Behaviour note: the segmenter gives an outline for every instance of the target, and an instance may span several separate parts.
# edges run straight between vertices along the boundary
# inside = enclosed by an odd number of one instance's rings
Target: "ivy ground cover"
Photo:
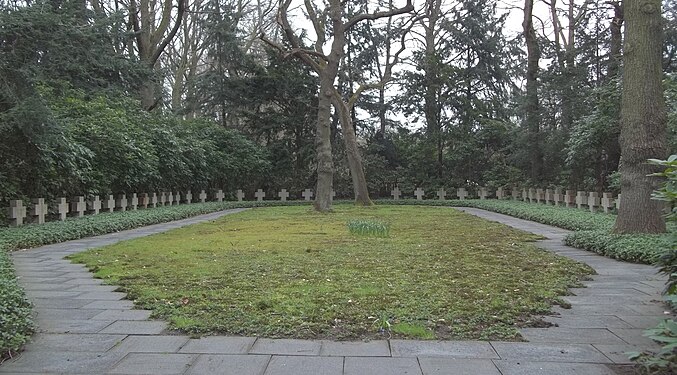
[[[347,339],[376,338],[385,335],[404,338],[453,339],[465,338],[496,339],[519,339],[517,327],[535,324],[531,315],[544,312],[582,276],[593,271],[586,266],[539,249],[530,243],[536,236],[444,207],[379,206],[370,209],[339,205],[332,214],[318,214],[305,207],[261,208],[161,234],[120,243],[76,255],[75,260],[86,264],[108,283],[121,286],[139,306],[153,310],[156,317],[168,320],[174,327],[187,332],[253,335],[272,337]],[[387,235],[371,236],[350,231],[347,224],[356,220],[382,223],[388,227]]]

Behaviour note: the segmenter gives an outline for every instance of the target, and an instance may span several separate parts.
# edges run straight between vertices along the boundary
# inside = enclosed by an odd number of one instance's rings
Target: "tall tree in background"
[[[317,36],[313,49],[305,48],[301,39],[294,31],[288,20],[288,12],[292,0],[283,0],[278,11],[278,22],[282,28],[287,40],[292,47],[289,52],[279,44],[262,37],[268,43],[280,51],[298,57],[301,61],[309,66],[319,75],[320,81],[316,137],[317,153],[317,170],[318,176],[316,197],[314,205],[316,210],[323,212],[331,210],[331,197],[334,170],[331,147],[331,106],[333,105],[339,114],[355,195],[355,203],[361,205],[371,205],[368,189],[350,113],[350,103],[345,102],[342,95],[335,86],[340,64],[345,54],[346,32],[360,22],[390,17],[413,11],[411,0],[402,8],[394,8],[380,12],[356,14],[346,20],[344,4],[341,0],[329,0],[326,10],[318,11],[311,0],[304,1],[305,9]],[[324,53],[324,48],[328,39],[332,39],[329,55]]]
[[[523,31],[527,49],[526,93],[524,108],[525,110],[525,123],[527,130],[531,169],[530,174],[532,182],[539,182],[542,174],[543,161],[540,128],[540,109],[538,91],[538,77],[540,54],[540,50],[533,23],[533,12],[534,0],[525,0],[523,25]]]
[[[666,231],[665,223],[662,213],[663,203],[651,199],[651,193],[659,187],[659,180],[648,175],[657,170],[647,163],[647,159],[653,158],[664,159],[667,155],[666,139],[667,135],[667,117],[662,84],[663,73],[662,68],[663,30],[660,0],[626,0],[624,4],[625,16],[625,28],[623,90],[621,114],[621,164],[620,168],[622,201],[614,228],[614,233],[657,233]]]

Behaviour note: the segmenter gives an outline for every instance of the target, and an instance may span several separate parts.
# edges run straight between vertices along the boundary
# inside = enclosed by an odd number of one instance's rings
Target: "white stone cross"
[[[150,200],[150,205],[152,208],[156,208],[157,206],[158,200],[157,193],[154,192],[151,197]]]
[[[101,209],[102,205],[102,203],[100,200],[99,195],[91,197],[90,198],[87,202],[87,210],[93,214],[93,215],[97,215]]]
[[[619,210],[621,205],[621,195],[623,194],[619,194],[616,200],[615,201],[616,209]]]
[[[505,195],[505,193],[503,187],[498,187],[496,191],[496,196],[498,200],[500,200],[504,199]]]
[[[164,192],[160,192],[159,203],[160,206],[164,206],[165,205],[167,200],[166,193]]]
[[[177,191],[174,198],[174,204],[176,205],[180,205],[181,203],[181,196],[180,192]]]
[[[513,187],[511,192],[513,200],[519,200],[520,198],[520,193],[517,187]]]
[[[310,189],[305,189],[302,195],[305,201],[309,201],[312,199],[313,195],[313,191]]]
[[[521,196],[523,201],[526,202],[529,200],[529,195],[527,190],[525,189],[527,188],[523,188],[522,192],[522,196]]]
[[[545,192],[545,203],[549,205],[550,203],[554,201],[553,196],[553,194],[552,189],[546,189]]]
[[[109,212],[113,212],[115,208],[115,200],[113,196],[114,195],[108,195],[108,197],[106,200],[102,201],[102,209]]]
[[[391,195],[392,195],[394,200],[399,200],[401,195],[401,192],[398,186],[395,186],[393,190],[391,191]]]
[[[336,192],[333,190],[332,189],[330,196],[330,200],[333,201],[336,196]]]
[[[261,190],[263,189],[258,189],[254,194],[258,202],[259,200],[259,202],[263,201],[266,195],[264,191]]]
[[[174,197],[172,191],[168,192],[166,196],[167,198],[166,204],[171,205],[169,206],[173,205],[174,201]]]
[[[597,192],[590,192],[588,196],[588,200],[587,203],[589,208],[591,212],[595,212],[597,207],[599,206],[600,202],[599,196]]]
[[[605,213],[609,213],[610,211],[614,206],[614,201],[613,196],[611,193],[605,192],[602,197],[601,200],[601,208],[602,206]]]
[[[438,200],[445,200],[446,195],[446,191],[442,188],[438,190],[436,194],[438,198]]]
[[[576,204],[579,209],[581,209],[583,205],[587,205],[588,200],[587,199],[587,193],[582,191],[578,191],[576,197]]]
[[[424,192],[424,190],[419,187],[414,191],[414,195],[415,195],[417,200],[423,200]]]
[[[479,188],[479,192],[478,194],[481,200],[485,200],[486,199],[488,195],[488,191],[486,187],[481,187]]]
[[[535,198],[537,203],[540,203],[545,200],[545,198],[543,189],[536,189]],[[547,204],[547,200],[545,203]]]
[[[116,209],[125,212],[128,205],[128,201],[125,194],[120,194],[122,195],[119,195],[117,200],[116,201]]]
[[[63,222],[66,218],[68,213],[68,204],[66,198],[58,198],[57,203],[57,211],[59,214],[59,219]]]
[[[564,197],[564,203],[566,207],[572,207],[575,205],[576,199],[575,195],[573,190],[566,190]]]
[[[71,206],[70,211],[73,217],[83,217],[86,210],[86,203],[84,199],[84,196],[78,196],[73,198],[71,202]]]
[[[244,192],[240,189],[239,188],[236,192],[236,197],[238,201],[238,202],[242,202],[244,200],[245,196]]]
[[[289,196],[289,194],[286,189],[282,189],[280,190],[282,191],[278,192],[278,196],[281,200],[282,201],[286,201]]]
[[[555,206],[559,206],[559,202],[563,202],[563,197],[562,193],[561,188],[556,188],[554,189],[553,198],[553,202]]]
[[[139,199],[138,198],[137,193],[132,193],[132,196],[129,203],[129,208],[134,211],[136,211],[138,207],[139,203]]]
[[[186,204],[191,204],[192,199],[192,195],[191,190],[188,190],[184,197]]]
[[[207,195],[204,190],[201,190],[200,194],[199,195],[199,199],[201,203],[205,203],[206,199],[207,199]]]
[[[534,188],[529,188],[528,193],[529,202],[532,203],[536,200],[536,192]]]
[[[45,216],[48,212],[48,207],[43,198],[32,199],[33,206],[31,210],[31,214],[34,218],[34,222],[40,224],[45,224]]]
[[[215,195],[215,200],[216,198],[217,202],[222,202],[225,196],[222,190],[220,188]]]
[[[464,200],[468,197],[468,193],[465,188],[458,188],[457,191],[457,195],[460,200]]]
[[[23,225],[24,218],[26,217],[26,208],[23,204],[22,200],[10,200],[10,206],[8,211],[9,213],[9,217],[11,220],[10,225],[14,227]]]

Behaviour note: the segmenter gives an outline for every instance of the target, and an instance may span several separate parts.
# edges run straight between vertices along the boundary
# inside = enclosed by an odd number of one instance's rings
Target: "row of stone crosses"
[[[193,203],[193,195],[189,189],[183,197],[180,192],[144,193],[140,194],[134,193],[128,198],[126,194],[122,194],[115,198],[112,194],[102,201],[98,195],[86,200],[84,196],[74,197],[70,202],[65,198],[58,198],[54,208],[62,221],[69,217],[82,217],[86,214],[95,215],[101,212],[108,212],[155,208],[159,206],[189,204]],[[585,206],[593,212],[601,208],[606,214],[614,208],[620,208],[620,194],[615,200],[610,193],[604,193],[601,197],[595,192],[590,192],[567,190],[563,194],[561,189],[521,189],[512,189],[511,195],[501,187],[495,191],[494,197],[498,199],[506,199],[511,197],[515,200],[522,200],[526,202],[551,204],[582,208]],[[23,225],[28,213],[31,222],[40,224],[44,223],[48,212],[48,206],[43,198],[32,199],[30,210],[24,205],[22,200],[11,200],[8,212],[11,226],[18,226]],[[481,187],[477,189],[477,197],[482,200],[492,197],[487,188]],[[465,188],[458,188],[455,195],[461,200],[472,197]],[[402,199],[403,195],[399,187],[395,187],[391,192],[392,199],[397,200]],[[424,200],[425,192],[420,186],[413,193],[414,197],[420,201]],[[222,202],[225,197],[223,190],[217,190],[213,195],[213,201]],[[310,201],[314,195],[312,189],[305,189],[301,195],[305,201]],[[277,195],[280,201],[287,201],[290,195],[286,189],[282,189]],[[254,195],[256,201],[264,201],[266,194],[262,189],[258,189]],[[439,189],[436,193],[437,200],[446,200],[447,192],[443,189]],[[203,189],[197,197],[200,203],[205,203],[209,197]],[[242,202],[246,198],[243,190],[237,190],[236,195],[238,202]],[[337,194],[332,190],[331,199]]]

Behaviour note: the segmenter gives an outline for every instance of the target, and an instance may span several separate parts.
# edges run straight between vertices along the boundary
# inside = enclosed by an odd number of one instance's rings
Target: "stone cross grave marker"
[[[282,191],[278,192],[278,197],[279,197],[281,201],[285,201],[289,198],[289,194],[286,189],[282,189],[280,190]]]
[[[45,216],[48,212],[48,207],[43,198],[32,199],[33,206],[30,212],[34,222],[38,224],[45,224]]]
[[[465,188],[458,188],[457,191],[457,195],[460,200],[465,200],[466,197],[468,197],[468,193]]]
[[[391,197],[392,195],[394,200],[399,200],[401,195],[401,192],[398,186],[395,186],[393,190],[391,192]]]
[[[174,204],[174,198],[173,191],[172,193],[171,191],[167,193],[167,199],[166,204],[170,206]]]
[[[545,203],[549,205],[552,202],[554,202],[552,189],[546,189],[545,192]]]
[[[313,191],[310,189],[305,189],[302,193],[302,195],[305,201],[309,201],[312,199],[313,195]]]
[[[566,190],[564,197],[564,203],[566,207],[574,207],[576,202],[576,198],[575,194],[573,190]]]
[[[621,205],[621,195],[623,194],[619,194],[615,201],[615,205],[617,210],[619,210]]]
[[[78,196],[73,198],[71,202],[70,212],[73,217],[83,217],[86,210],[86,203],[84,199],[84,196]]]
[[[520,198],[520,193],[517,187],[513,187],[511,193],[512,191],[512,196],[513,200],[519,200]]]
[[[443,189],[439,189],[436,194],[438,200],[445,200],[446,195],[446,191]]]
[[[115,208],[115,200],[113,196],[114,195],[108,195],[106,199],[102,201],[102,208],[104,211],[113,212]]]
[[[159,203],[160,206],[164,206],[166,203],[166,198],[167,200],[166,193],[164,192],[160,192]]]
[[[536,201],[536,190],[533,188],[529,188],[528,193],[529,202],[531,203],[535,203],[533,202]]]
[[[332,189],[330,196],[330,200],[333,201],[336,196],[336,192],[333,190]]]
[[[481,200],[486,200],[486,199],[488,195],[488,191],[486,187],[480,187],[478,191],[478,194]]]
[[[587,193],[582,191],[578,191],[576,196],[576,200],[575,201],[578,208],[581,209],[583,205],[587,205],[588,200],[587,199]]]
[[[93,214],[93,215],[97,215],[98,214],[102,207],[102,203],[100,200],[99,195],[91,197],[88,201],[87,199],[87,210]]]
[[[154,192],[151,197],[150,200],[150,205],[152,208],[156,208],[158,203],[158,200],[157,193]]]
[[[138,207],[139,203],[139,199],[138,198],[137,193],[132,193],[132,196],[129,203],[129,208],[134,211],[136,211]]]
[[[415,195],[417,200],[423,200],[424,192],[424,190],[419,187],[414,191],[414,195]]]
[[[545,201],[545,195],[543,189],[539,189],[541,188],[537,189],[536,188],[535,199],[537,203],[541,203],[543,200],[547,205],[547,201]]]
[[[15,227],[23,225],[24,219],[26,216],[26,208],[23,204],[22,200],[10,200],[10,206],[8,211],[10,220],[10,225]]]
[[[59,214],[59,218],[61,221],[65,221],[68,213],[68,204],[66,198],[58,198],[57,203],[57,211]]]
[[[496,196],[498,200],[501,200],[505,198],[505,193],[503,187],[499,187],[496,191]]]
[[[215,196],[215,200],[216,198],[217,202],[222,202],[225,196],[222,190],[220,189],[216,192]]]
[[[181,196],[180,192],[177,191],[174,198],[174,204],[176,205],[180,205],[181,201]]]
[[[614,201],[612,193],[604,192],[600,202],[602,207],[604,211],[604,213],[609,213],[614,206]]]
[[[192,194],[191,190],[188,190],[184,197],[186,204],[191,204],[192,200]]]
[[[529,196],[528,192],[526,188],[523,188],[521,197],[524,202],[527,202],[529,200]]]
[[[555,206],[559,206],[561,201],[562,203],[564,198],[565,197],[563,197],[561,188],[556,188],[554,189],[553,198],[553,203]]]
[[[597,192],[590,192],[588,196],[588,200],[587,203],[590,210],[590,212],[596,212],[596,208],[600,206],[600,200],[599,196]]]
[[[139,200],[139,206],[144,209],[147,209],[150,202],[150,198],[148,193],[141,193]]]
[[[266,195],[264,191],[261,189],[257,189],[257,190],[254,195],[259,202],[263,201]]]
[[[242,202],[244,200],[245,196],[245,195],[241,189],[238,189],[236,192],[236,197],[238,201],[238,202]]]
[[[125,194],[121,194],[118,197],[117,201],[116,199],[116,209],[120,211],[126,211],[128,205],[128,201]]]
[[[205,203],[206,199],[207,199],[207,195],[204,190],[201,190],[200,194],[199,195],[199,199],[201,203]]]

